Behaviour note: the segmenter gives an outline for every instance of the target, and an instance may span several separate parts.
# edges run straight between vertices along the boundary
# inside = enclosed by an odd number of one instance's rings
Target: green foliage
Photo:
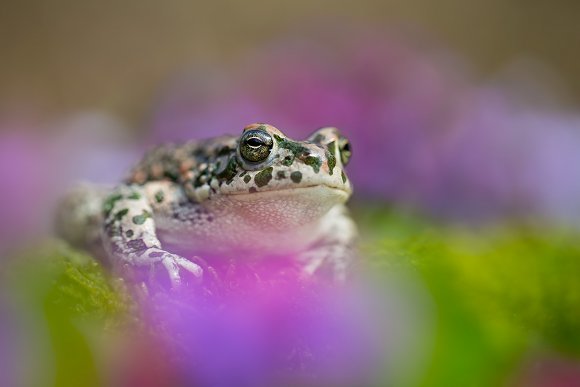
[[[42,301],[51,308],[56,308],[76,318],[99,319],[108,323],[114,323],[118,317],[128,313],[132,306],[132,302],[121,282],[117,279],[111,279],[100,263],[90,256],[56,241],[49,241],[36,246],[21,254],[5,269],[5,278],[8,282],[13,292],[26,295],[33,301],[39,301],[38,297],[42,297]]]
[[[46,333],[50,349],[46,359],[30,359],[31,363],[45,363],[52,366],[27,377],[32,379],[30,385],[79,386],[97,386],[103,384],[95,362],[95,346],[99,346],[99,341],[110,329],[120,329],[128,320],[129,312],[133,307],[129,297],[120,284],[112,286],[113,282],[105,273],[102,267],[92,258],[71,249],[59,243],[50,242],[39,245],[20,255],[4,268],[2,279],[6,282],[4,290],[20,303],[21,307],[31,310],[34,316],[43,316],[42,321],[35,321]]]
[[[423,280],[435,304],[436,322],[435,344],[422,386],[486,386],[503,384],[526,353],[558,351],[568,356],[580,356],[580,300],[580,239],[572,232],[545,225],[541,227],[517,224],[498,224],[475,228],[464,226],[445,226],[435,222],[378,208],[360,208],[357,213],[362,229],[365,255],[372,266],[389,271],[397,270],[401,267],[416,272]]]

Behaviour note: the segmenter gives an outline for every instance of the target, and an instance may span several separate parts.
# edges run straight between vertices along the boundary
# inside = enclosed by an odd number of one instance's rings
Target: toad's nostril
[[[322,158],[320,154],[315,153],[308,151],[300,155],[299,159],[307,165],[311,166],[316,174],[319,172],[322,165]]]

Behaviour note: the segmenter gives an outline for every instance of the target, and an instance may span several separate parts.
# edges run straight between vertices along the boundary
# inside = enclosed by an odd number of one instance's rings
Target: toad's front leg
[[[353,264],[356,258],[356,240],[358,235],[355,223],[350,217],[347,208],[339,204],[329,211],[321,221],[318,232],[320,233],[318,240],[314,243],[305,251],[298,256],[298,260],[302,268],[303,274],[307,276],[320,276],[338,282],[344,282],[349,276],[353,270]]]
[[[117,188],[105,200],[103,204],[104,223],[102,240],[115,268],[126,274],[133,275],[140,273],[146,273],[147,280],[152,284],[162,281],[156,274],[161,270],[173,288],[183,283],[183,274],[187,273],[196,280],[201,280],[202,272],[201,267],[183,257],[164,250],[157,236],[154,218],[154,206],[148,198],[150,194],[150,190],[142,186],[130,185],[124,185]],[[170,185],[160,185],[155,188],[159,199],[162,194],[168,201],[175,192]]]

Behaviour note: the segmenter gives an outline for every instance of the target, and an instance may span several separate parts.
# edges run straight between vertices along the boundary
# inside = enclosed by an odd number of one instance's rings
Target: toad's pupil
[[[266,144],[260,139],[256,137],[253,137],[246,140],[246,144],[252,147],[258,147]]]
[[[346,142],[343,146],[343,151],[348,152],[352,151],[351,150],[350,147],[350,143]]]

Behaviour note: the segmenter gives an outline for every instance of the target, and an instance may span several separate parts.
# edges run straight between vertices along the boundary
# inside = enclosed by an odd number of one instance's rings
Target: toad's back
[[[174,182],[183,182],[191,179],[191,175],[200,169],[204,169],[211,164],[215,163],[219,155],[231,153],[235,149],[237,138],[233,136],[223,136],[210,139],[195,141],[191,141],[180,144],[165,144],[157,147],[147,152],[143,158],[132,170],[129,176],[124,182],[128,184],[143,184],[149,181],[153,181],[166,180]]]

